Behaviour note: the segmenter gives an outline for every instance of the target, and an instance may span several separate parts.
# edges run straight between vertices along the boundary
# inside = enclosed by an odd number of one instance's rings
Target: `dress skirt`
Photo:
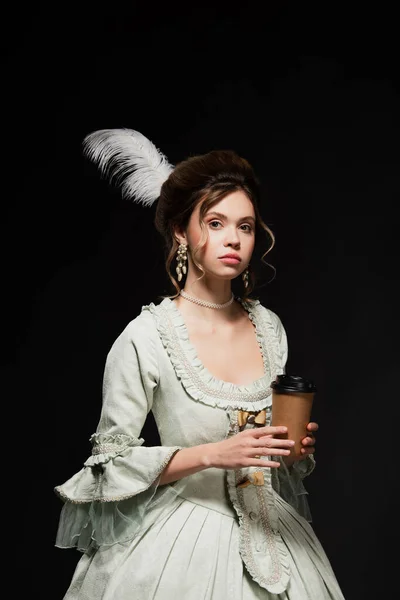
[[[255,582],[246,570],[239,553],[239,525],[234,517],[178,497],[166,516],[138,535],[133,540],[91,550],[82,556],[64,600],[279,600],[342,600],[343,596],[326,555],[310,524],[276,493],[275,502],[279,517],[280,532],[288,552],[291,575],[288,589],[280,594],[272,594]]]

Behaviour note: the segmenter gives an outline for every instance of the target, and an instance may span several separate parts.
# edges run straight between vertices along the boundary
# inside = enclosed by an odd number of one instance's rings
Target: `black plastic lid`
[[[313,393],[317,392],[315,384],[311,381],[304,378],[300,376],[291,375],[287,374],[283,374],[277,376],[276,380],[271,383],[271,387],[278,393]]]

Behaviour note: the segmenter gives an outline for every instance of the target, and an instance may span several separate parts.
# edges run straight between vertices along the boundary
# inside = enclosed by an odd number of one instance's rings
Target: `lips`
[[[219,257],[220,259],[225,258],[230,258],[235,259],[239,261],[241,261],[241,257],[240,259],[239,255],[233,254],[229,254]]]

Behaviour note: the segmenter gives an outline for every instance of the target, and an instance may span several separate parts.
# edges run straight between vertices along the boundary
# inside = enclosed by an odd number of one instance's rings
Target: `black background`
[[[261,214],[278,239],[269,260],[277,270],[276,280],[257,289],[255,295],[281,317],[289,337],[289,370],[315,378],[319,391],[314,417],[320,425],[317,444],[317,469],[307,482],[315,529],[333,565],[347,600],[386,598],[395,588],[395,550],[388,550],[397,526],[397,452],[396,425],[398,393],[397,203],[399,196],[399,89],[396,17],[388,2],[368,8],[362,3],[268,3],[156,4],[115,1],[106,6],[93,2],[14,5],[3,12],[3,212],[2,240],[4,406],[13,410],[5,428],[11,439],[11,469],[19,507],[11,526],[16,548],[12,563],[23,576],[15,581],[41,598],[62,599],[80,554],[53,548],[61,504],[52,489],[80,469],[90,450],[88,439],[97,424],[101,403],[101,382],[106,354],[115,338],[142,306],[171,291],[164,269],[161,241],[153,226],[154,211],[122,200],[118,191],[107,185],[81,155],[82,137],[98,128],[129,127],[143,132],[175,163],[190,155],[216,149],[233,148],[252,163],[264,188]],[[158,442],[151,417],[143,434],[149,444]]]

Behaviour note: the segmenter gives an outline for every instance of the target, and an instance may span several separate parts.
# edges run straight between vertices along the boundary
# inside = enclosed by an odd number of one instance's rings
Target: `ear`
[[[187,244],[186,234],[184,230],[177,226],[175,226],[174,229],[173,235],[179,244]]]

